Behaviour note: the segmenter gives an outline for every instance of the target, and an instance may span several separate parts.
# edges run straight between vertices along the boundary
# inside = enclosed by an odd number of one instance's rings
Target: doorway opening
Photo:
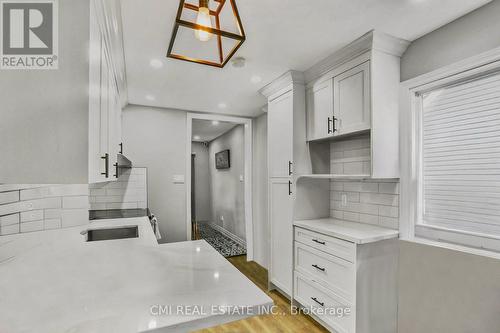
[[[247,260],[253,260],[252,187],[252,120],[248,118],[231,117],[218,115],[201,114],[189,113],[187,121],[187,143],[186,180],[190,184],[186,184],[187,218],[187,240],[204,239],[225,257],[247,254]]]

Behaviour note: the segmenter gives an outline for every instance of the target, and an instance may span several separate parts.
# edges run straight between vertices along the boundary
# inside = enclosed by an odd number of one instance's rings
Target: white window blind
[[[495,73],[428,92],[422,95],[420,189],[421,211],[416,232],[426,236],[430,236],[425,226],[441,230],[451,229],[467,235],[481,236],[491,239],[476,244],[479,247],[489,247],[492,238],[500,238],[500,73]],[[447,238],[438,232],[437,238]]]

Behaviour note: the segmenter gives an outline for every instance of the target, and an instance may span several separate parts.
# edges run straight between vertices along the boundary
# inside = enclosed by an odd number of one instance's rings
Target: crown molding
[[[400,58],[410,44],[410,42],[375,30],[372,30],[358,38],[346,46],[320,61],[308,69],[304,72],[305,80],[308,83],[317,79],[325,73],[342,64],[366,52],[375,50],[396,56]]]
[[[293,84],[300,84],[304,85],[305,83],[304,73],[294,70],[290,70],[259,90],[259,93],[263,95],[267,98],[269,98],[273,95],[281,90],[286,88]]]

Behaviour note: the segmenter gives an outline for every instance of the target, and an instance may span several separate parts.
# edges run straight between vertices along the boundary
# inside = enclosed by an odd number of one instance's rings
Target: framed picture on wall
[[[215,159],[216,169],[229,169],[230,167],[230,150],[224,150],[215,154]]]

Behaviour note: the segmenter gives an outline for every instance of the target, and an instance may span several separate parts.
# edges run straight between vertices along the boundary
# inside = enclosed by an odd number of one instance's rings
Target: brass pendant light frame
[[[210,16],[214,16],[216,28],[214,28],[198,25],[198,24],[181,19],[183,10],[188,10],[199,11],[199,6],[188,3],[184,0],[180,0],[180,2],[167,54],[167,57],[220,68],[223,68],[243,43],[246,38],[239,14],[236,5],[235,0],[211,0],[218,3],[216,10],[209,10]],[[204,31],[216,35],[219,59],[219,62],[215,62],[207,60],[195,58],[175,53],[172,52],[178,30],[180,26],[181,26],[191,29]],[[219,15],[223,8],[226,2],[230,2],[232,7],[233,14],[236,21],[237,27],[240,33],[238,34],[226,31],[220,29],[220,24]],[[237,41],[236,45],[231,50],[224,58],[222,46],[222,37],[230,38]]]

